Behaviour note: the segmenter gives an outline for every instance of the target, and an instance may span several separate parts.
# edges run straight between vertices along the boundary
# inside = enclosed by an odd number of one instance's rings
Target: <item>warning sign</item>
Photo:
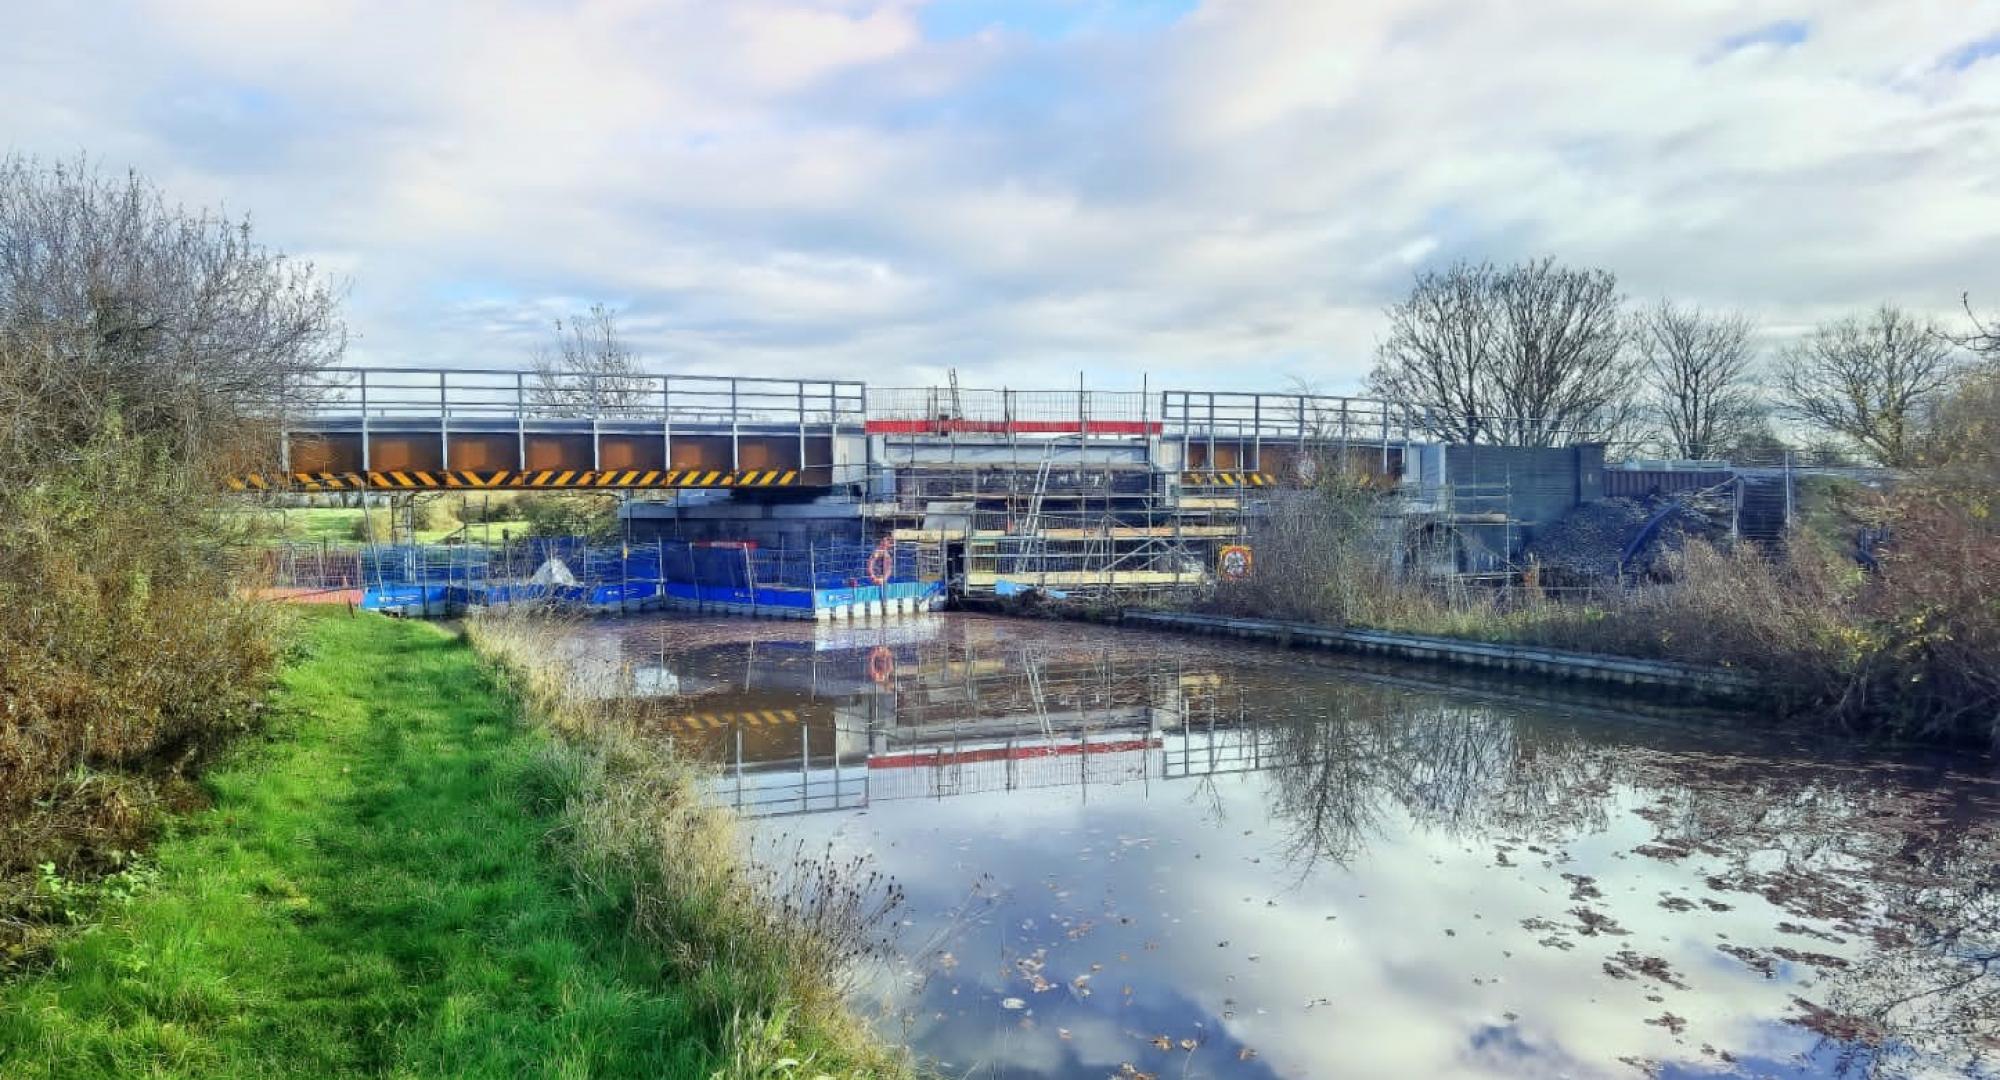
[[[1251,575],[1253,567],[1253,557],[1251,548],[1245,545],[1229,545],[1221,548],[1218,554],[1218,571],[1223,579],[1231,581],[1245,580]]]

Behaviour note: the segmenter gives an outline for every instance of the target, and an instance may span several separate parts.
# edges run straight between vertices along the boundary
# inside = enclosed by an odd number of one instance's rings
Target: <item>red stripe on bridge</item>
[[[897,434],[914,435],[964,433],[973,434],[1054,434],[1077,433],[1144,436],[1163,434],[1163,422],[1112,420],[1071,421],[1055,420],[990,421],[959,419],[915,419],[911,420],[867,420],[864,426],[866,434]]]

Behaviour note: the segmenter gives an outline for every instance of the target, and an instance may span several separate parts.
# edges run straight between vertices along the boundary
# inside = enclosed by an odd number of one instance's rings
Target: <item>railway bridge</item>
[[[913,547],[919,576],[967,593],[1103,593],[1179,589],[1250,571],[1252,526],[1269,504],[1263,494],[1334,467],[1400,493],[1391,512],[1454,537],[1448,559],[1457,569],[1503,570],[1530,530],[1601,490],[1602,447],[1572,440],[1553,448],[1444,447],[1428,440],[1411,409],[1375,398],[1211,390],[1108,391],[873,386],[861,381],[682,375],[598,375],[479,369],[354,368],[325,371],[277,410],[280,469],[229,478],[244,493],[359,493],[400,497],[439,492],[590,490],[619,494],[625,541],[734,546],[776,563],[747,570],[745,577],[783,576],[782,560],[891,542]]]
[[[280,417],[279,471],[233,476],[230,487],[242,491],[424,491],[576,488],[629,491],[699,489],[821,492],[879,484],[886,469],[1057,469],[1076,465],[1173,475],[1199,487],[1257,487],[1283,482],[1332,451],[1385,476],[1397,476],[1412,429],[1405,411],[1377,399],[1291,394],[1168,390],[1156,392],[871,387],[860,381],[669,375],[562,375],[495,369],[352,368],[324,371],[289,402]]]

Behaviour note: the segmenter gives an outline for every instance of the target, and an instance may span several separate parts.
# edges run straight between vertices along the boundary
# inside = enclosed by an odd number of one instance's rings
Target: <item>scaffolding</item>
[[[888,468],[878,490],[886,494],[869,508],[896,540],[936,545],[956,591],[963,595],[1011,595],[1028,591],[1085,599],[1122,597],[1207,583],[1217,547],[1242,541],[1243,493],[1190,490],[1175,475],[1142,462],[1090,461],[1080,452],[1066,456],[1052,439],[1038,446],[1017,444],[1021,458],[958,465],[908,464]]]

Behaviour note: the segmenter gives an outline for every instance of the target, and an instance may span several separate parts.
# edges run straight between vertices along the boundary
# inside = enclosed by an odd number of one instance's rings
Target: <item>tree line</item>
[[[1505,266],[1465,262],[1418,273],[1408,297],[1390,308],[1369,381],[1370,392],[1409,406],[1416,426],[1443,441],[1532,446],[1591,440],[1684,459],[1765,459],[1787,450],[1806,450],[1823,459],[1859,458],[1897,469],[1935,464],[1951,450],[1950,414],[1980,392],[1982,374],[2000,361],[2000,333],[1967,310],[1971,328],[1957,331],[1892,304],[1826,322],[1781,348],[1765,350],[1750,316],[1666,300],[1632,307],[1609,270],[1568,267],[1546,257]],[[1778,421],[1793,424],[1808,440],[1798,447],[1779,434]]]

